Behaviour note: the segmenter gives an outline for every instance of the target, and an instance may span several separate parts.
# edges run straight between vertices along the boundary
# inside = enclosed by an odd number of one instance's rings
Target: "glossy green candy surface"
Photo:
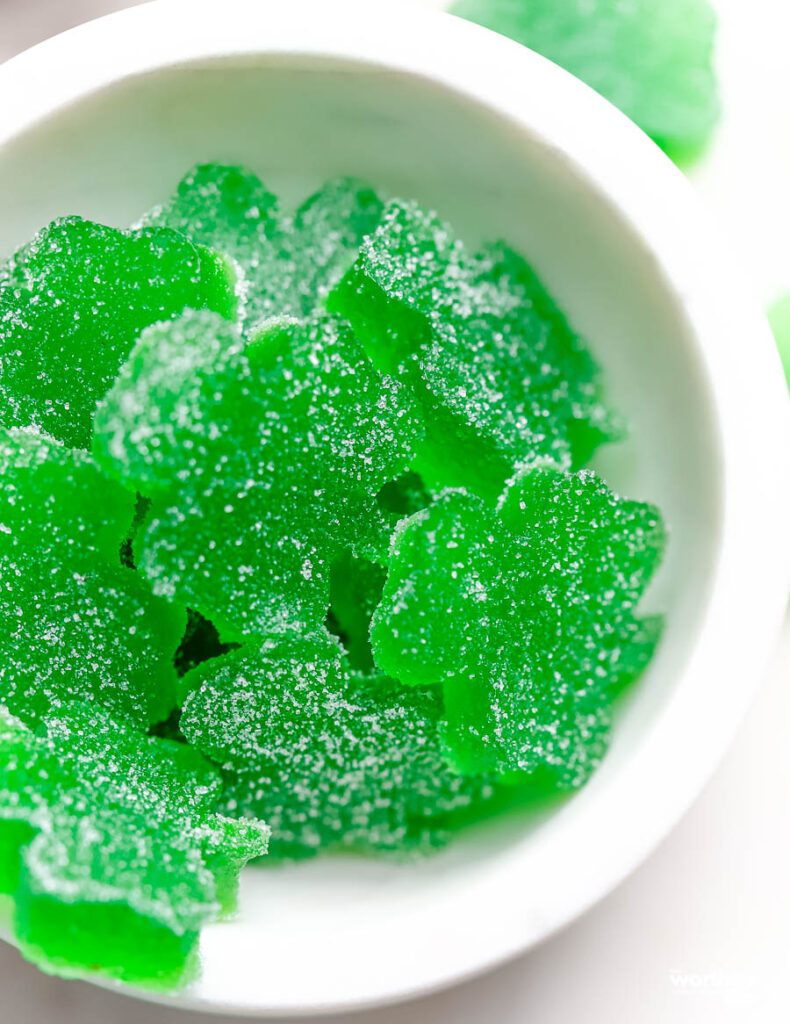
[[[267,317],[284,315],[307,316],[320,309],[327,294],[354,259],[364,236],[374,229],[381,215],[382,201],[370,186],[351,178],[332,179],[310,197],[291,215],[280,212],[278,201],[254,173],[234,165],[206,164],[193,168],[178,185],[175,195],[147,215],[143,223],[176,229],[198,243],[229,255],[242,271],[242,323],[250,329]]]
[[[227,260],[208,250],[195,246],[173,231],[147,229],[128,233],[75,217],[54,221],[14,255],[0,271],[0,424],[7,427],[33,425],[72,447],[89,447],[94,404],[105,394],[140,331],[149,324],[178,315],[187,307],[209,308],[229,317],[235,313],[235,279]]]
[[[272,830],[271,856],[303,857],[327,848],[346,847],[395,851],[424,848],[446,841],[446,831],[431,821],[493,796],[493,787],[483,779],[463,779],[445,766],[437,729],[442,706],[437,694],[426,688],[403,689],[387,679],[356,676],[343,664],[339,644],[324,633],[301,636],[289,631],[206,663],[188,675],[190,691],[180,725],[190,742],[223,769],[227,781],[223,809],[230,814],[264,815]]]
[[[156,987],[173,985],[192,969],[198,931],[204,923],[233,908],[235,881],[242,862],[265,852],[268,832],[259,822],[231,823],[216,813],[222,780],[195,750],[180,744],[146,738],[122,719],[113,719],[92,706],[73,704],[46,717],[36,733],[4,714],[0,719],[0,888],[14,898],[14,935],[26,955],[48,971],[74,977],[95,973]]]
[[[373,367],[346,325],[330,317],[272,322],[247,345],[231,326],[209,313],[189,313],[179,320],[145,331],[97,414],[95,451],[105,470],[152,499],[147,525],[136,542],[137,564],[158,593],[188,605],[219,626],[224,640],[294,625],[312,629],[322,624],[329,605],[329,563],[343,548],[370,534],[370,521],[378,516],[374,498],[383,485],[408,467],[421,428],[406,389]]]
[[[652,655],[661,623],[638,615],[637,605],[660,560],[665,539],[659,514],[652,506],[619,498],[590,470],[570,475],[552,468],[536,468],[521,473],[507,490],[495,512],[467,491],[446,491],[429,509],[401,522],[394,539],[389,577],[371,629],[376,665],[405,684],[443,686],[446,738],[456,770],[466,772],[530,773],[548,770],[560,786],[572,788],[582,783],[605,752],[613,701],[622,688],[642,671]]]
[[[175,673],[172,660],[184,630],[185,614],[180,608],[154,596],[147,581],[121,564],[120,548],[134,515],[134,497],[103,475],[88,453],[70,449],[32,430],[0,431],[0,630],[2,634],[3,669],[0,675],[0,701],[26,721],[35,722],[51,705],[78,698],[127,715],[144,725],[165,717],[175,704]]]
[[[708,139],[719,115],[718,91],[712,62],[716,17],[709,0],[455,0],[451,12],[516,40],[573,73],[617,106],[672,155],[684,156],[699,149]]]
[[[330,295],[329,307],[348,319],[373,362],[384,371],[396,375],[413,394],[420,407],[427,433],[414,466],[430,486],[466,486],[483,497],[494,499],[506,481],[520,466],[548,457],[563,467],[582,464],[601,441],[618,436],[619,425],[602,400],[596,364],[528,265],[505,245],[492,246],[473,256],[442,220],[412,203],[393,201],[387,205],[380,227],[363,243],[358,260]]]

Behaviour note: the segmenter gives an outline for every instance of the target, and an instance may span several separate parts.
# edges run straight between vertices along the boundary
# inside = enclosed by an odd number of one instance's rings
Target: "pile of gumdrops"
[[[236,166],[203,165],[186,175],[173,196],[126,232],[74,217],[54,221],[0,268],[0,643],[0,891],[10,897],[14,937],[24,953],[52,972],[95,972],[146,985],[170,985],[189,977],[202,924],[232,910],[240,867],[254,857],[297,858],[328,850],[418,852],[442,845],[458,828],[530,793],[576,789],[605,753],[614,703],[653,656],[661,620],[638,614],[638,603],[660,560],[665,534],[655,507],[619,497],[585,464],[599,444],[620,437],[623,425],[603,399],[597,365],[527,263],[503,243],[472,251],[434,214],[349,179],[332,180],[288,215],[256,176]]]

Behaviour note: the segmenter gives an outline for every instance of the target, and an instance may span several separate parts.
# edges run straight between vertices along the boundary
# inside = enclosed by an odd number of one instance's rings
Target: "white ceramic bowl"
[[[297,199],[332,174],[353,173],[436,208],[470,238],[503,236],[529,255],[604,364],[612,396],[634,425],[631,442],[602,454],[598,465],[616,487],[660,503],[671,528],[670,552],[650,604],[668,612],[665,638],[652,667],[620,715],[610,755],[588,787],[543,821],[506,821],[475,831],[432,859],[410,865],[342,858],[245,873],[238,921],[208,928],[203,941],[204,975],[179,1004],[243,1014],[296,1014],[382,1003],[448,985],[531,947],[610,891],[672,827],[709,776],[741,718],[773,645],[788,587],[790,505],[786,457],[790,426],[784,385],[767,326],[703,222],[684,178],[637,129],[609,105],[563,71],[514,43],[440,13],[370,3],[240,0],[209,4],[162,0],[87,25],[36,47],[0,69],[0,252],[9,251],[52,217],[73,212],[125,226],[165,195],[192,162],[210,159],[247,162],[288,199]]]

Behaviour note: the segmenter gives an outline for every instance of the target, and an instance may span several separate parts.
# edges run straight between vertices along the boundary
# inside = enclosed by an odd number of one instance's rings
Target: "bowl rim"
[[[732,739],[765,670],[784,615],[790,581],[790,468],[781,447],[790,436],[790,402],[770,330],[756,302],[744,294],[743,279],[697,204],[691,185],[648,138],[614,107],[563,70],[516,43],[440,11],[390,2],[297,0],[284,4],[271,0],[159,0],[102,17],[44,42],[0,65],[0,149],[45,118],[124,79],[167,68],[223,59],[320,58],[374,65],[424,79],[486,107],[557,152],[609,202],[640,239],[675,294],[691,326],[713,403],[723,456],[723,524],[708,605],[673,696],[620,774],[568,831],[570,844],[551,853],[555,876],[564,879],[561,893],[553,882],[530,894],[530,914],[519,900],[517,856],[506,862],[486,890],[475,895],[480,928],[458,930],[459,948],[449,962],[441,956],[387,991],[327,997],[296,993],[290,1001],[267,1002],[264,981],[257,1001],[201,997],[200,988],[168,1002],[205,1011],[263,1015],[304,1015],[382,1005],[433,991],[476,975],[534,946],[580,915],[619,884],[662,840],[699,794]],[[583,850],[584,871],[574,873],[579,850]],[[748,342],[748,368],[741,356]]]

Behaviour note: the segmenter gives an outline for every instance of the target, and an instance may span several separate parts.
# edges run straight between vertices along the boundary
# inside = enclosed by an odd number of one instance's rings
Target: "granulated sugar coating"
[[[365,183],[347,177],[331,180],[301,205],[292,216],[280,214],[277,199],[252,172],[239,167],[208,163],[196,167],[180,181],[175,196],[145,216],[143,223],[177,229],[194,241],[232,257],[242,272],[242,319],[247,328],[270,316],[309,315],[316,312],[328,292],[353,261],[364,237],[376,227],[384,204],[375,191]]]
[[[347,318],[375,365],[401,379],[421,408],[427,434],[413,466],[432,487],[467,485],[483,496],[495,497],[515,470],[539,457],[550,458],[563,467],[582,464],[602,441],[618,436],[618,424],[602,401],[595,363],[524,259],[504,245],[492,246],[473,256],[443,221],[412,203],[388,203],[380,227],[365,241],[355,264],[329,297],[330,307]]]
[[[144,726],[164,718],[174,707],[176,678],[173,662],[186,622],[184,610],[155,596],[141,575],[121,565],[120,548],[134,516],[134,496],[102,475],[89,453],[69,449],[32,429],[0,431],[0,473],[3,485],[0,509],[0,622],[3,662],[0,672],[0,701],[23,720],[33,722],[52,705],[73,699],[89,701],[132,717]]]
[[[385,205],[378,193],[365,183],[353,178],[332,179],[302,204],[285,230],[289,237],[285,245],[291,255],[292,271],[291,291],[303,295],[299,305],[302,313],[308,313],[325,300],[331,289],[341,278],[357,257],[362,242],[378,226]]]
[[[224,639],[296,626],[312,630],[322,623],[329,608],[329,564],[334,556],[370,533],[369,520],[379,515],[374,497],[384,484],[408,468],[420,430],[412,400],[400,384],[373,368],[346,324],[330,317],[272,322],[246,342],[215,314],[190,312],[180,319],[145,331],[96,416],[95,451],[105,469],[152,498],[147,524],[136,544],[136,561],[158,594],[181,601],[219,625]]]
[[[437,730],[442,707],[438,695],[427,688],[406,690],[388,679],[357,676],[346,669],[339,644],[324,633],[302,636],[289,632],[208,662],[187,676],[191,692],[186,700],[181,723],[185,736],[228,775],[224,808],[226,814],[264,815],[272,830],[272,856],[307,856],[325,848],[346,847],[403,851],[442,843],[448,838],[443,819],[452,812],[494,795],[494,787],[485,779],[463,779],[445,765]]]
[[[605,399],[597,363],[528,264],[503,242],[470,250],[436,214],[345,177],[333,180],[289,212],[251,170],[206,163],[195,168],[137,230],[126,232],[73,218],[53,223],[0,269],[0,400],[0,892],[12,897],[15,941],[43,969],[71,976],[95,973],[162,989],[183,984],[194,974],[200,926],[233,908],[239,869],[271,848],[267,860],[300,859],[326,851],[415,857],[440,847],[472,824],[581,785],[605,753],[616,697],[649,663],[661,625],[637,607],[664,549],[664,529],[654,506],[616,496],[585,464],[599,444],[622,437],[623,425]]]
[[[237,874],[245,861],[265,853],[268,831],[260,822],[232,822],[215,813],[222,789],[221,778],[195,750],[183,745],[144,737],[123,719],[112,719],[94,707],[76,703],[48,715],[35,733],[4,713],[0,727],[0,890],[15,897],[14,934],[25,954],[46,970],[75,977],[93,971],[131,982],[168,987],[195,969],[192,961],[201,924],[233,908]]]
[[[407,685],[443,685],[447,742],[452,763],[461,773],[550,771],[564,789],[579,786],[605,752],[613,701],[625,685],[642,671],[652,655],[661,621],[636,615],[636,605],[659,563],[665,542],[660,517],[651,505],[619,499],[590,470],[570,475],[549,467],[522,471],[509,486],[495,511],[465,490],[445,491],[430,508],[403,521],[396,530],[387,583],[372,626],[373,653],[378,666]]]
[[[141,329],[152,323],[178,315],[187,307],[207,307],[225,315],[235,314],[235,283],[231,267],[221,255],[193,245],[176,232],[160,230],[122,232],[75,217],[54,221],[11,258],[0,274],[0,424],[7,426],[36,426],[73,447],[89,447],[95,402],[106,392]]]
[[[682,157],[701,148],[709,138],[720,113],[713,62],[716,16],[709,0],[455,0],[450,12],[510,37],[565,68],[615,104],[672,155]]]

